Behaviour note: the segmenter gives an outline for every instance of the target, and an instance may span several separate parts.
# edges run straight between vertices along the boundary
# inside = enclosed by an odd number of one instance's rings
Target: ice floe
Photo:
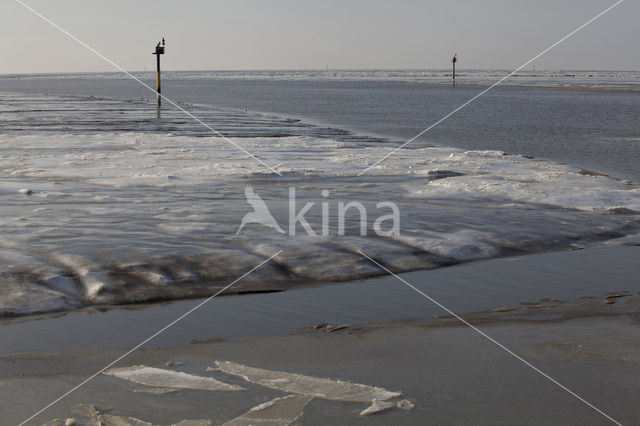
[[[286,426],[290,425],[302,416],[304,408],[313,398],[312,396],[298,395],[288,395],[283,397],[277,398],[254,407],[242,415],[234,419],[223,424],[225,426],[249,426],[258,425],[281,426]]]
[[[189,389],[215,391],[236,391],[245,390],[242,387],[225,383],[209,377],[204,377],[180,372],[141,365],[128,367],[114,368],[105,371],[103,374],[130,381],[136,383],[159,388]]]
[[[406,399],[405,399],[398,401],[396,405],[398,407],[397,408],[405,410],[410,410],[414,408],[414,404],[410,401]]]
[[[120,416],[96,413],[87,419],[77,420],[74,418],[57,418],[43,424],[43,426],[153,426],[153,424],[138,418],[127,416]],[[195,420],[183,420],[169,426],[209,426],[213,424],[209,419],[197,419]]]
[[[261,369],[227,361],[215,361],[219,369],[225,373],[240,376],[245,380],[265,387],[285,392],[338,401],[361,402],[371,402],[375,400],[388,400],[400,396],[402,392],[393,392],[382,388],[338,380],[319,378],[293,373]]]
[[[388,410],[396,406],[396,403],[393,401],[382,401],[375,399],[377,400],[373,400],[371,405],[360,413],[361,416],[372,415],[384,411]]]

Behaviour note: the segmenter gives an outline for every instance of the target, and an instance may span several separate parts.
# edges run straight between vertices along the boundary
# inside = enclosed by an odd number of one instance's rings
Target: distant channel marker
[[[161,72],[160,55],[163,55],[165,52],[165,39],[162,37],[162,41],[157,44],[155,48],[155,52],[152,54],[156,55],[157,61],[157,103],[159,109],[161,106]]]

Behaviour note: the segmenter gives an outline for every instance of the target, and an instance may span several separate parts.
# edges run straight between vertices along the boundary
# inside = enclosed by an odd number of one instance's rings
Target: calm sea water
[[[210,295],[275,252],[283,253],[233,288],[245,292],[281,289],[316,282],[349,280],[382,273],[358,253],[367,253],[394,271],[429,269],[468,261],[576,246],[637,231],[639,203],[640,128],[637,121],[640,104],[636,73],[533,76],[518,84],[495,89],[362,176],[357,174],[482,90],[493,75],[485,73],[471,74],[452,89],[443,75],[353,73],[342,75],[278,73],[168,73],[162,92],[283,175],[279,176],[182,113],[167,105],[158,118],[151,92],[118,75],[0,77],[0,218],[1,314],[16,315],[72,309],[92,304],[113,304]],[[299,226],[294,237],[252,224],[236,235],[241,218],[252,210],[244,198],[247,185],[264,199],[276,221],[287,229],[290,187],[296,190],[298,212],[306,202],[314,203],[306,218],[319,235],[324,214],[320,203],[328,203],[330,235],[311,236]],[[385,213],[376,206],[381,201],[395,202],[401,213],[401,236],[381,236],[370,232],[374,218]],[[337,205],[358,200],[368,209],[367,236],[359,235],[359,215],[346,217],[346,236],[337,236]]]

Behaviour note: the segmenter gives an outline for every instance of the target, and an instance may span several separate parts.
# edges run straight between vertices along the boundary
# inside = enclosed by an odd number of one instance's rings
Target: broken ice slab
[[[278,426],[288,426],[297,420],[302,414],[305,407],[313,398],[312,396],[300,395],[287,395],[287,396],[274,399],[270,401],[254,407],[242,415],[230,421],[223,424],[223,426],[247,426],[259,424],[259,425]]]
[[[98,415],[90,419],[78,421],[72,418],[63,419],[57,418],[43,424],[42,426],[152,426],[152,424],[136,418],[123,416],[102,415]]]
[[[142,365],[130,366],[132,367],[115,368],[107,370],[103,374],[116,377],[136,383],[149,386],[164,388],[190,389],[216,391],[234,391],[245,390],[242,387],[225,383],[212,378],[193,375],[181,372],[150,367]]]
[[[292,373],[261,369],[226,361],[215,361],[222,372],[242,377],[249,382],[258,384],[269,388],[291,393],[312,396],[320,398],[339,401],[360,402],[370,402],[375,399],[384,401],[401,395],[401,392],[393,392],[377,387],[331,379],[319,378]]]
[[[42,425],[44,426],[152,426],[152,423],[147,422],[138,418],[126,416],[111,415],[103,414],[102,410],[93,405],[80,404],[73,410],[83,418],[79,420],[72,418],[56,418]],[[171,426],[212,426],[211,420],[205,419],[195,419],[193,420],[183,420],[177,423],[172,424]]]
[[[150,394],[157,395],[162,395],[171,393],[179,391],[181,389],[175,388],[153,387],[148,387],[150,388],[134,389],[133,392],[138,393]]]
[[[142,420],[132,417],[121,416],[105,415],[100,415],[98,418],[98,424],[102,426],[153,426],[152,424]]]
[[[153,426],[153,424],[134,417],[107,415],[98,415],[88,420],[78,422],[74,419],[69,418],[65,419],[54,419],[42,425],[44,426]],[[211,426],[212,422],[207,419],[199,419],[197,420],[183,420],[170,426]]]
[[[373,400],[371,405],[360,413],[361,416],[372,415],[392,408],[396,406],[395,402],[391,401],[387,401]]]
[[[42,426],[83,426],[85,425],[79,424],[78,424],[74,418],[56,418],[54,419],[42,424]]]
[[[398,401],[396,405],[399,409],[408,410],[410,410],[414,408],[414,404],[410,401],[406,399],[405,399]]]

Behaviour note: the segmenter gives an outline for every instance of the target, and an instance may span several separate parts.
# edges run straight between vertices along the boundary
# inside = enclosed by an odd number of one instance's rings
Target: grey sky
[[[151,53],[156,42],[164,36],[167,40],[166,70],[209,69],[304,69],[343,68],[446,68],[452,53],[459,52],[459,68],[515,68],[611,4],[616,0],[547,0],[525,1],[503,0],[322,0],[23,0],[125,68],[131,70],[154,69],[154,60]],[[0,52],[0,73],[112,71],[110,66],[25,9],[13,0],[2,0],[0,7],[0,34],[3,40]],[[640,0],[627,0],[617,8],[536,62],[537,69],[640,69],[639,37]]]

